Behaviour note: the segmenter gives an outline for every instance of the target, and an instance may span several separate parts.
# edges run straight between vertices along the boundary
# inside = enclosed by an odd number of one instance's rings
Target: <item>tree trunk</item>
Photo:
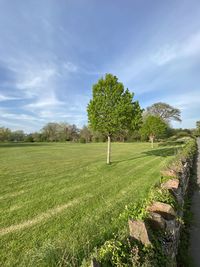
[[[154,138],[152,136],[151,142],[151,146],[153,149],[154,145]]]
[[[111,139],[109,135],[108,137],[108,141],[107,154],[107,164],[110,164],[110,160],[111,148]]]
[[[151,142],[151,146],[153,149],[154,145],[154,136],[152,135],[151,134],[149,138]]]

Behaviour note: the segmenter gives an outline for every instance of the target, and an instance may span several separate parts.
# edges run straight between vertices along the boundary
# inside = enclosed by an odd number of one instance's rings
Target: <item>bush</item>
[[[82,137],[79,139],[80,143],[86,143],[86,139],[83,137]]]

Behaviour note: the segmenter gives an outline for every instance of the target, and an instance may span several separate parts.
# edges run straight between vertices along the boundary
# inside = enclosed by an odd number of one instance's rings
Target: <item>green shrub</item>
[[[81,142],[79,143],[86,143],[86,139],[83,137],[81,137],[79,141]]]

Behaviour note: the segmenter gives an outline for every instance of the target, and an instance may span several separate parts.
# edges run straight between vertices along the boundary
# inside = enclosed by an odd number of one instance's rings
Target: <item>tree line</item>
[[[90,127],[86,126],[86,125],[79,129],[76,125],[69,125],[71,124],[60,122],[62,123],[48,122],[40,131],[27,134],[22,130],[12,131],[11,129],[4,127],[0,127],[0,142],[65,142],[67,141],[84,143],[97,142],[107,142],[107,137],[101,133],[93,131]],[[121,132],[112,137],[112,141],[117,142],[125,142],[144,141],[148,141],[148,137],[140,130],[135,130],[133,131],[127,131]],[[188,129],[174,129],[169,127],[164,134],[160,135],[159,138],[167,138],[171,136],[183,137],[184,136],[189,136],[193,134],[197,134],[197,131]],[[199,129],[199,137],[200,135],[200,127]]]
[[[25,142],[63,142],[67,141],[84,143],[93,142],[117,141],[121,142],[128,141],[144,141],[149,140],[153,143],[154,139],[165,138],[175,135],[184,136],[193,134],[200,135],[200,122],[197,122],[197,127],[195,131],[192,131],[188,129],[173,129],[170,125],[171,120],[181,121],[181,114],[180,110],[166,103],[159,102],[152,105],[144,110],[140,107],[139,102],[133,100],[134,94],[127,89],[125,91],[123,83],[119,82],[117,77],[111,74],[106,74],[105,77],[100,78],[97,83],[93,85],[92,92],[92,98],[89,103],[87,108],[88,114],[88,124],[79,129],[75,124],[71,124],[64,122],[48,122],[40,131],[27,134],[22,130],[14,131],[4,127],[0,127],[0,141]]]

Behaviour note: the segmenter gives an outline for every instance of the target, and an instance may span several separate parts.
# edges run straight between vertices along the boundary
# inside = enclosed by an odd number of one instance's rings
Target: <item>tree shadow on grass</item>
[[[131,157],[127,159],[115,161],[111,162],[112,165],[117,165],[119,163],[131,161],[134,161],[135,159],[144,158],[145,161],[145,157],[152,156],[164,157],[173,156],[177,154],[177,147],[172,147],[170,148],[165,148],[153,149],[143,152],[142,152],[140,156],[132,157]]]
[[[119,163],[125,162],[132,161],[136,159],[142,158],[146,157],[143,155],[142,155],[135,157],[131,157],[127,159],[114,161],[111,162],[112,165],[117,165]],[[147,154],[146,156],[148,156]]]
[[[7,148],[22,147],[30,147],[43,146],[47,146],[50,144],[46,143],[16,143],[18,142],[14,143],[14,142],[12,143],[0,143],[0,148]]]
[[[177,154],[177,147],[173,147],[169,148],[166,148],[154,149],[143,152],[143,154],[147,155],[148,156],[155,156],[164,157],[173,156]]]
[[[157,145],[160,147],[167,146],[179,146],[184,144],[186,142],[182,141],[165,141],[167,142],[163,142]]]

